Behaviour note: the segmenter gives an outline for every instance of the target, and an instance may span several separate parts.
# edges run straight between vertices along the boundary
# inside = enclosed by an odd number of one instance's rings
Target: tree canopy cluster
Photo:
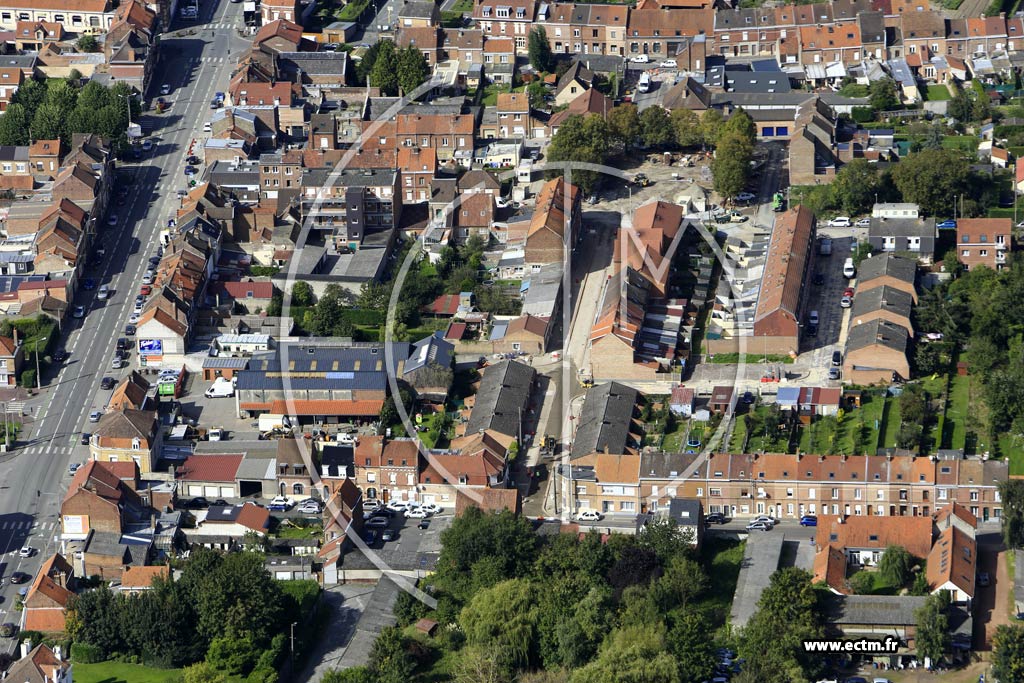
[[[537,536],[529,521],[508,512],[487,513],[471,508],[442,533],[442,550],[435,573],[421,582],[420,588],[437,600],[436,610],[401,592],[395,608],[399,627],[385,632],[375,647],[368,668],[331,674],[330,683],[358,683],[364,681],[407,681],[414,671],[428,675],[435,663],[443,660],[456,681],[487,681],[495,683],[530,680],[569,683],[640,681],[647,683],[700,683],[710,678],[716,664],[714,631],[726,621],[725,606],[713,599],[710,578],[690,545],[690,537],[672,522],[656,522],[638,536],[613,535],[604,542],[596,532],[579,539],[572,535]],[[433,640],[425,641],[405,637],[401,629],[425,616],[441,624]],[[799,606],[788,609],[799,622]]]
[[[924,333],[942,333],[943,340],[917,344],[915,362],[917,373],[951,371],[954,360],[966,360],[970,373],[981,385],[981,395],[987,407],[987,425],[973,416],[968,416],[968,438],[994,454],[998,454],[998,437],[1006,434],[1015,439],[1024,438],[1024,264],[1013,262],[1009,267],[997,272],[985,267],[975,268],[927,292],[915,308],[915,328]],[[945,261],[949,265],[956,254],[950,254]]]
[[[430,77],[430,68],[422,52],[413,45],[398,49],[391,39],[381,39],[372,45],[357,63],[355,69],[357,78],[360,83],[379,88],[384,96],[408,96]]]
[[[921,149],[883,171],[864,159],[855,159],[840,168],[832,183],[808,188],[801,202],[816,213],[835,211],[850,215],[867,214],[875,202],[909,202],[919,204],[923,216],[953,216],[955,198],[963,197],[956,214],[970,217],[984,214],[987,209],[998,201],[998,189],[992,182],[971,171],[971,158],[959,151],[926,145],[930,134],[926,130],[922,135]]]
[[[69,610],[68,630],[75,643],[73,654],[99,662],[121,655],[152,666],[179,667],[205,661],[193,674],[194,679],[206,668],[230,676],[243,676],[253,683],[274,683],[277,679],[276,667],[285,651],[285,634],[289,624],[302,618],[310,596],[315,597],[319,589],[315,582],[296,582],[286,590],[265,571],[262,554],[251,552],[224,554],[205,549],[195,550],[177,581],[157,581],[153,589],[135,595],[115,594],[105,586],[76,595]]]
[[[30,79],[19,87],[6,111],[0,117],[0,145],[28,145],[30,140],[59,139],[68,145],[74,133],[97,133],[112,141],[117,149],[126,145],[130,105],[132,121],[137,119],[142,110],[130,86],[122,81],[109,88],[92,81],[81,87],[78,78],[41,80]]]

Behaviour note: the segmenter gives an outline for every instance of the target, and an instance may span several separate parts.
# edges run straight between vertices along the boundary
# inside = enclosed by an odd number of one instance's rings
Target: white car
[[[130,315],[129,320],[129,324],[133,325],[137,323],[139,321],[140,317],[140,313],[136,313],[134,312]]]
[[[81,319],[85,317],[85,308],[82,306],[75,306],[72,313],[73,317],[77,319]]]
[[[286,496],[277,496],[268,504],[268,509],[274,511],[287,511],[292,505],[291,501]]]
[[[598,521],[602,519],[602,515],[598,512],[594,510],[587,510],[580,512],[577,516],[577,521]]]
[[[854,225],[857,227],[870,227],[871,223],[871,218],[866,217],[860,219],[856,221]]]
[[[406,501],[391,501],[386,504],[387,509],[391,510],[395,512],[404,512],[409,505]]]
[[[404,515],[407,518],[415,518],[420,519],[428,517],[430,514],[420,507],[408,508],[410,509],[405,510]]]
[[[421,506],[421,509],[431,514],[440,514],[443,510],[443,508],[433,503],[426,503]]]
[[[828,227],[847,228],[851,227],[853,223],[850,217],[843,216],[839,216],[832,219],[827,223]]]
[[[820,320],[819,315],[817,310],[811,310],[808,319],[809,324],[814,325],[818,325]]]
[[[630,58],[630,61],[634,63],[649,63],[650,61],[648,54],[641,54]]]
[[[747,192],[742,192],[736,196],[736,200],[742,202],[748,202],[753,200],[757,197],[753,193]]]
[[[307,514],[319,514],[321,511],[320,505],[315,500],[310,502],[304,502],[297,508],[300,513]]]
[[[19,557],[24,558],[28,558],[32,556],[35,552],[33,547],[28,546],[23,546],[19,551]]]
[[[160,94],[163,95],[168,95],[170,92],[170,88],[169,84],[162,84],[160,88]]]
[[[99,289],[96,297],[100,300],[104,300],[108,299],[109,295],[109,286],[103,284]]]
[[[670,60],[665,60],[659,63],[659,66],[665,68],[677,68],[677,64],[675,60],[668,59]]]
[[[762,514],[755,517],[752,521],[755,522],[762,522],[774,526],[776,522],[776,520],[770,516]]]

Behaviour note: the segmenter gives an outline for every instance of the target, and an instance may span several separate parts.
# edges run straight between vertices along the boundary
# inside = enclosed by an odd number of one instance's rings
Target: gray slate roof
[[[915,611],[926,603],[927,597],[921,596],[872,596],[862,595],[842,596],[829,594],[825,597],[824,604],[826,618],[838,625],[868,625],[891,626],[907,626],[916,624]]]
[[[454,350],[454,345],[443,338],[443,332],[438,332],[417,342],[413,345],[410,356],[404,367],[404,374],[408,374],[434,363],[445,368],[451,367]]]
[[[381,390],[387,387],[387,374],[385,370],[385,349],[383,345],[372,344],[348,347],[330,346],[306,346],[297,344],[285,346],[271,354],[252,358],[248,369],[236,374],[238,390],[284,390],[283,374],[289,375],[288,388],[298,390],[313,390],[322,389]],[[409,345],[404,342],[394,342],[394,360],[396,364],[408,358]],[[304,372],[321,375],[312,377],[300,377]],[[288,372],[281,373],[284,366]]]
[[[521,423],[521,409],[526,410],[536,373],[533,368],[517,361],[507,360],[488,367],[484,372],[467,427],[467,435],[490,429],[505,435],[518,436]]]
[[[679,526],[696,526],[700,524],[702,509],[702,505],[700,501],[696,499],[672,498],[669,503],[669,508],[668,513],[670,518],[676,521]]]
[[[903,291],[886,285],[879,287],[875,287],[863,292],[858,292],[853,302],[852,313],[853,320],[876,311],[885,310],[909,318],[913,302],[912,295]]]
[[[847,354],[853,351],[872,346],[876,344],[887,347],[906,354],[909,338],[909,332],[901,326],[882,319],[876,319],[867,323],[851,326],[847,341]]]
[[[626,452],[633,412],[639,396],[637,390],[615,382],[610,382],[590,388],[587,392],[578,423],[578,427],[573,442],[573,453],[579,455],[597,452],[607,452],[613,454],[621,454]]]
[[[857,274],[858,286],[861,286],[876,278],[887,276],[912,284],[915,282],[916,268],[916,263],[911,260],[890,254],[884,253],[864,260],[859,264]]]
[[[936,230],[934,218],[917,219],[907,218],[872,218],[868,236],[875,237],[882,236],[935,237]]]

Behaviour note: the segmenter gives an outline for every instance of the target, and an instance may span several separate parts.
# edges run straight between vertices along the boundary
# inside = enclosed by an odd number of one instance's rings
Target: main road
[[[59,549],[59,507],[70,478],[68,464],[88,460],[88,447],[81,444],[81,434],[88,431],[88,413],[104,407],[111,394],[98,388],[102,376],[123,377],[130,369],[111,370],[115,339],[122,335],[150,257],[156,252],[161,227],[178,206],[176,191],[187,186],[183,173],[188,149],[193,140],[201,157],[202,125],[210,117],[209,103],[216,91],[226,91],[237,56],[250,44],[237,33],[242,24],[241,5],[224,2],[202,5],[199,20],[162,35],[160,63],[154,73],[151,96],[155,99],[162,84],[170,86],[170,108],[166,113],[144,115],[141,124],[154,144],[154,150],[138,162],[119,166],[132,180],[125,203],[112,202],[110,212],[119,216],[116,226],[107,225],[105,216],[99,219],[107,256],[85,275],[109,286],[113,294],[107,302],[95,299],[95,292],[81,291],[74,303],[86,307],[85,319],[65,322],[63,344],[71,357],[43,389],[46,399],[40,407],[27,441],[0,464],[0,616],[0,622],[21,623],[23,613],[13,610],[17,594],[30,584],[12,585],[8,579],[14,571],[34,575],[44,558]],[[18,550],[26,545],[35,549],[32,557],[20,558]],[[15,640],[0,641],[0,651],[12,651]],[[137,358],[133,353],[130,366],[136,366]]]

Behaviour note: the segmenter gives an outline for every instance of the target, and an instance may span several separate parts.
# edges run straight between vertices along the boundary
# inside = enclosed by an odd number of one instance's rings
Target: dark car
[[[114,388],[116,384],[115,378],[108,376],[102,378],[101,383],[101,389],[106,390],[110,390]]]
[[[129,340],[125,336],[117,339],[116,346],[116,350],[124,350],[129,348],[131,344]]]
[[[59,349],[55,351],[52,357],[52,360],[57,363],[62,363],[68,359],[68,354],[64,349]]]
[[[825,279],[823,273],[815,273],[813,280],[814,285],[821,286],[825,284]]]
[[[384,542],[393,541],[396,537],[396,532],[392,529],[388,528],[383,530],[381,537]]]
[[[840,366],[842,362],[842,355],[840,351],[837,350],[832,353],[831,362],[833,366]]]
[[[212,504],[212,506],[228,506],[229,504],[224,499],[218,498]]]
[[[89,445],[91,438],[91,433],[87,433],[83,432],[81,435],[81,445]]]
[[[813,515],[806,515],[801,517],[800,522],[801,526],[813,527],[817,527],[817,517]]]
[[[743,403],[749,405],[755,403],[755,398],[752,392],[747,391],[743,393],[742,399]]]
[[[18,630],[18,626],[11,622],[7,622],[0,625],[0,637],[7,638],[13,638],[17,634]]]
[[[127,324],[125,327],[125,335],[130,336],[135,336],[137,330],[136,325],[132,324]]]
[[[370,515],[372,517],[385,517],[390,518],[394,517],[396,513],[392,510],[385,507],[381,507],[374,510]]]
[[[377,542],[379,538],[379,532],[374,529],[364,529],[362,537],[367,546],[374,546]]]
[[[818,325],[809,325],[806,327],[808,336],[812,337],[816,337],[818,332]]]
[[[204,497],[200,497],[193,498],[188,502],[187,507],[191,509],[201,509],[208,508],[210,505],[209,501]]]
[[[706,524],[726,524],[726,519],[723,513],[717,512],[713,512],[706,515],[705,520]]]
[[[423,530],[427,529],[430,525],[430,518],[424,518],[417,525],[419,529]]]
[[[27,583],[31,579],[30,575],[23,572],[14,572],[10,577],[10,584],[20,584]]]
[[[83,288],[86,290],[91,290],[95,289],[96,285],[95,281],[91,278],[86,278],[83,282]]]

